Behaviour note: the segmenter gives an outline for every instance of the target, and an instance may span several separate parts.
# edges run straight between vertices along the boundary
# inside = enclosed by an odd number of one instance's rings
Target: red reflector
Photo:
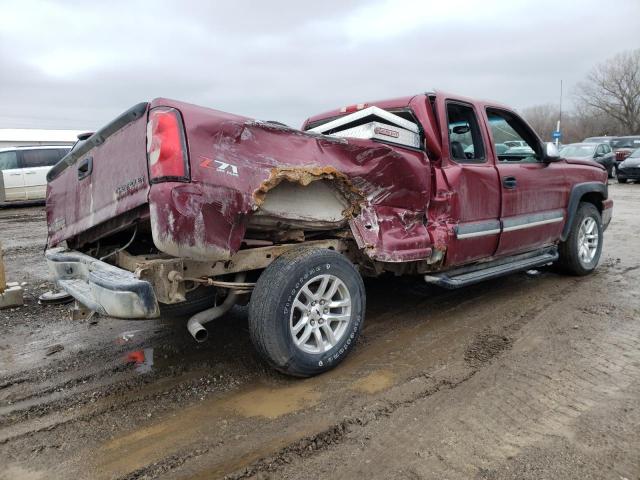
[[[147,128],[147,152],[150,180],[155,182],[162,181],[189,181],[189,174],[187,152],[182,119],[179,112],[175,108],[163,107],[156,107],[150,111]]]

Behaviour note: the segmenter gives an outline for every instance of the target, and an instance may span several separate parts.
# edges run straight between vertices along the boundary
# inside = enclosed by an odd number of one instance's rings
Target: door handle
[[[20,176],[23,174],[21,173],[11,173],[8,175],[13,176]]]
[[[31,171],[27,171],[29,172],[25,172],[25,174],[34,174],[37,172]]]
[[[77,169],[78,179],[79,181],[89,176],[92,172],[93,162],[92,157],[88,157],[83,159]]]
[[[517,186],[517,181],[516,177],[510,176],[506,176],[508,177],[503,177],[503,187],[507,189],[515,189]]]

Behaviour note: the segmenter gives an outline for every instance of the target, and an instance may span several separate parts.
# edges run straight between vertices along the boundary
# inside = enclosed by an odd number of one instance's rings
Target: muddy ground
[[[342,478],[399,479],[561,479],[605,478],[619,480],[640,478],[640,185],[611,185],[610,190],[615,202],[614,219],[606,235],[603,257],[597,273],[585,278],[565,277],[550,271],[523,273],[453,292],[425,285],[417,279],[384,279],[367,282],[368,314],[362,338],[353,354],[333,372],[309,380],[294,380],[272,372],[257,359],[248,339],[245,310],[239,309],[213,326],[208,343],[196,345],[182,324],[156,321],[125,321],[100,318],[71,321],[65,306],[38,306],[36,296],[50,288],[42,255],[46,237],[43,207],[0,210],[0,233],[9,279],[27,282],[25,307],[0,311],[0,479],[85,479]]]

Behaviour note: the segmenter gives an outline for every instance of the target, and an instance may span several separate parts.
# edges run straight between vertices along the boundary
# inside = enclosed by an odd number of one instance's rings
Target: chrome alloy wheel
[[[578,255],[582,264],[587,265],[591,263],[595,256],[599,245],[599,232],[596,220],[592,217],[586,217],[581,223],[578,234]]]
[[[307,353],[314,354],[324,353],[338,344],[346,332],[351,315],[351,296],[344,282],[336,276],[329,274],[324,274],[315,277],[310,280],[299,290],[292,305],[289,325],[294,344],[301,350]]]

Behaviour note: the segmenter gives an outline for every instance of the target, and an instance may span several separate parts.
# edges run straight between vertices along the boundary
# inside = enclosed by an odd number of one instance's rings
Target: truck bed
[[[432,253],[424,219],[425,209],[429,201],[430,167],[426,153],[420,150],[366,139],[336,138],[243,117],[167,99],[156,100],[136,105],[95,134],[51,170],[47,194],[47,215],[50,247],[66,242],[75,248],[86,249],[108,236],[137,224],[145,224],[153,244],[160,252],[177,257],[206,261],[227,259],[249,240],[276,242],[286,238],[304,238],[316,232],[350,231],[361,248],[373,259],[390,262],[425,259]],[[148,111],[158,107],[177,108],[183,121],[188,152],[189,178],[185,181],[149,182],[146,147]]]

